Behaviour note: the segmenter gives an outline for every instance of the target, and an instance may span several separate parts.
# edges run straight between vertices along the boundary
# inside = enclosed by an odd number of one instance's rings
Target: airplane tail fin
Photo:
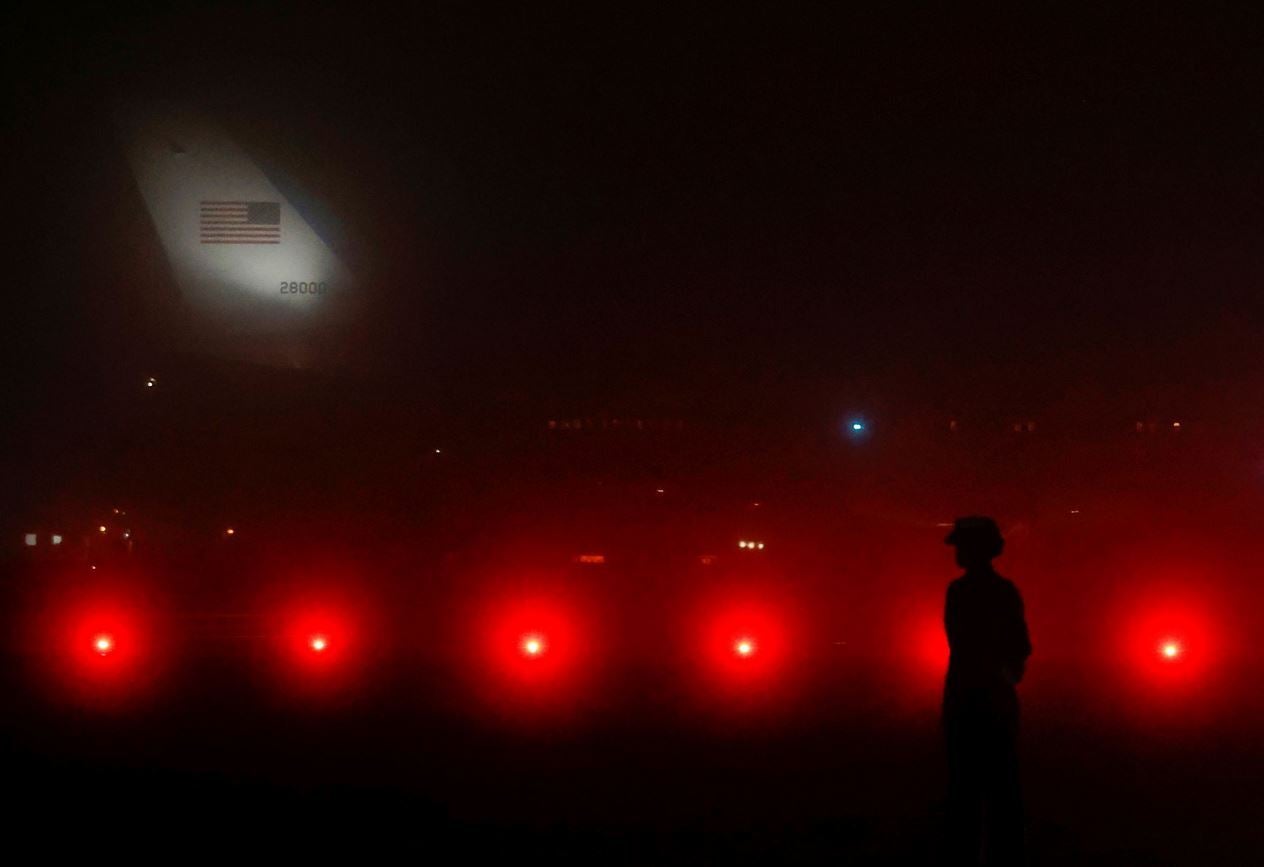
[[[174,275],[196,348],[240,360],[257,360],[289,367],[318,365],[316,346],[345,324],[354,288],[352,276],[331,248],[250,156],[213,122],[185,108],[164,104],[126,105],[117,112],[119,129],[136,182]]]

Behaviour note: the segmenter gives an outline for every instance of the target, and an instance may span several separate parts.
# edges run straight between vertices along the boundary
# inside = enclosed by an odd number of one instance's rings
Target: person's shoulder
[[[1011,580],[998,574],[996,578],[1004,593],[1021,598],[1021,594],[1016,584]]]

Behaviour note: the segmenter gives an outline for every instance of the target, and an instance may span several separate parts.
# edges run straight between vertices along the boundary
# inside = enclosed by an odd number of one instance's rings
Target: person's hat
[[[952,545],[958,545],[966,541],[977,541],[1003,542],[1002,534],[995,520],[986,516],[969,516],[956,519],[952,529],[945,538],[945,544]]]

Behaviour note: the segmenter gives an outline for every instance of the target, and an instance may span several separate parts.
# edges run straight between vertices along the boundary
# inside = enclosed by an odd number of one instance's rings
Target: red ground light
[[[777,606],[757,600],[745,600],[719,604],[704,619],[702,627],[702,659],[712,679],[724,687],[741,689],[769,685],[785,670],[790,650],[790,638],[785,615]]]
[[[484,616],[481,639],[484,659],[500,688],[529,690],[537,694],[566,688],[574,682],[588,654],[584,632],[572,607],[557,599],[540,597],[511,599],[495,604]]]
[[[886,619],[876,621],[875,625],[866,629],[864,646],[859,652],[874,655],[861,664],[882,667],[885,663],[891,666],[881,685],[884,697],[896,703],[907,712],[923,713],[938,706],[949,659],[949,649],[943,624],[942,597],[937,593],[926,592],[900,599]]]
[[[545,636],[537,632],[531,632],[524,636],[520,643],[520,648],[523,654],[528,658],[538,658],[546,652],[547,644]]]
[[[1124,675],[1153,692],[1183,691],[1207,685],[1221,651],[1221,644],[1211,616],[1195,601],[1183,598],[1163,598],[1149,603],[1130,620],[1121,638],[1123,656],[1128,665]]]
[[[928,609],[909,623],[904,646],[899,650],[911,658],[914,666],[925,678],[940,684],[946,672],[950,653],[942,613]]]
[[[354,609],[347,604],[329,601],[307,601],[291,604],[284,614],[279,647],[286,676],[293,686],[309,689],[327,689],[341,685],[353,676],[362,655],[360,619]]]
[[[146,688],[158,665],[156,639],[152,625],[139,606],[114,598],[95,598],[62,603],[65,607],[53,616],[45,641],[53,652],[47,657],[53,681],[69,691],[70,697],[95,703],[116,703]]]
[[[262,620],[260,633],[271,669],[268,673],[283,692],[342,702],[353,701],[361,688],[369,687],[368,669],[390,636],[378,599],[368,588],[372,585],[358,564],[348,562],[341,553],[313,550],[302,560],[280,564],[268,578],[258,583],[258,594],[251,604]]]
[[[99,610],[79,615],[69,637],[67,649],[73,665],[79,675],[94,680],[103,681],[125,677],[128,668],[134,666],[141,657],[144,638],[135,618],[118,610]]]

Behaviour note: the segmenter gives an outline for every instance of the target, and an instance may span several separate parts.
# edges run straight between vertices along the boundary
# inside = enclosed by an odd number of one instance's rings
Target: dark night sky
[[[1138,8],[1054,17],[963,17],[946,9],[725,16],[643,6],[503,13],[447,5],[400,15],[356,8],[247,12],[224,3],[31,22],[15,63],[17,155],[10,163],[23,213],[18,274],[34,291],[13,339],[26,373],[108,368],[133,302],[112,301],[136,280],[115,238],[101,239],[101,222],[127,230],[129,182],[108,130],[108,99],[139,94],[188,100],[211,111],[253,150],[265,153],[340,216],[339,246],[370,288],[364,344],[396,371],[455,390],[663,398],[689,405],[701,392],[812,395],[868,381],[908,395],[908,403],[1008,399],[1040,406],[1070,393],[1106,395],[1187,391],[1230,381],[1257,394],[1264,144],[1261,31],[1256,19],[1208,10],[1188,18]]]

